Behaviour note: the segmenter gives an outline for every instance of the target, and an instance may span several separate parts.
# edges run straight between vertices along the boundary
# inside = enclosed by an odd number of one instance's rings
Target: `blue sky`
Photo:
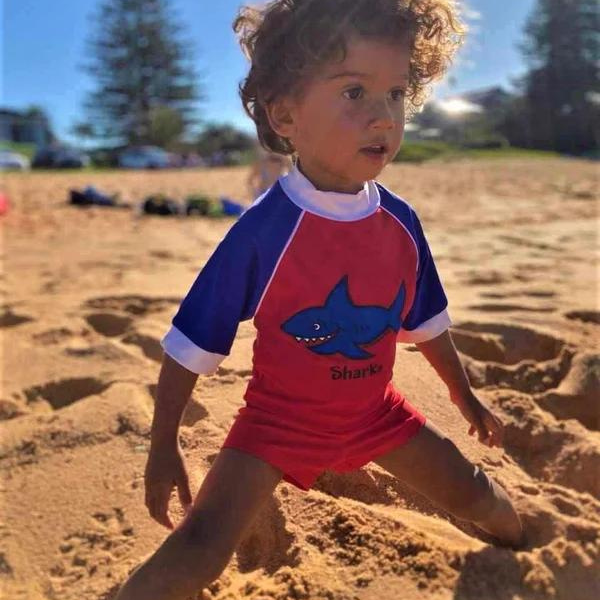
[[[34,103],[43,106],[48,112],[58,136],[70,141],[69,130],[73,122],[82,118],[82,102],[86,92],[93,87],[93,82],[78,68],[85,60],[86,41],[93,26],[91,16],[101,0],[4,0],[0,5],[0,20],[2,24],[2,42],[0,50],[0,106],[20,109]],[[215,122],[228,122],[252,132],[252,123],[244,114],[236,88],[246,71],[246,61],[239,49],[231,28],[231,23],[241,2],[237,0],[171,0],[180,22],[186,27],[187,37],[193,40],[193,54],[196,58],[197,70],[204,74],[205,101],[200,107],[203,119]],[[468,0],[467,4],[471,31],[468,40],[451,72],[454,85],[444,82],[437,86],[434,97],[441,98],[465,91],[499,84],[510,88],[510,80],[524,72],[525,66],[517,48],[526,18],[535,5],[535,0]]]

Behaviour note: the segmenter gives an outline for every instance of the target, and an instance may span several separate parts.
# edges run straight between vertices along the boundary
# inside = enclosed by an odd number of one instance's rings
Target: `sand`
[[[381,176],[382,182],[411,202],[419,212],[448,294],[455,339],[477,392],[506,423],[506,448],[489,450],[467,435],[467,424],[449,400],[444,386],[415,347],[398,345],[394,383],[478,465],[506,486],[524,520],[530,542],[519,552],[494,547],[482,532],[449,516],[374,464],[347,475],[325,472],[307,494],[283,482],[250,531],[224,574],[198,598],[265,600],[540,599],[589,600],[600,597],[600,411],[598,341],[597,233],[598,167],[592,163],[573,160],[546,160],[432,163],[424,166],[389,166]],[[147,193],[161,191],[179,198],[189,192],[214,190],[245,200],[245,168],[182,172],[82,174],[65,173],[9,174],[2,183],[14,206],[0,221],[3,240],[2,386],[0,395],[0,597],[12,600],[110,600],[128,572],[163,541],[168,531],[150,519],[144,505],[143,477],[156,381],[161,358],[159,341],[196,274],[233,221],[136,216],[132,211],[68,206],[67,189],[91,183],[136,203]],[[230,356],[214,376],[200,378],[183,418],[181,440],[194,492],[210,466],[240,405],[250,373],[253,326],[243,323]],[[172,517],[180,520],[181,510],[173,498]]]

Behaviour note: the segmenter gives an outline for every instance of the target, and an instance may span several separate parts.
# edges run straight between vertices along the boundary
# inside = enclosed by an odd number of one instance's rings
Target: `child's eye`
[[[355,87],[344,91],[344,93],[345,97],[351,100],[356,100],[362,97],[362,93],[363,91],[361,87]]]
[[[406,94],[406,90],[402,89],[396,89],[391,92],[392,100],[397,101],[404,99],[404,98]]]

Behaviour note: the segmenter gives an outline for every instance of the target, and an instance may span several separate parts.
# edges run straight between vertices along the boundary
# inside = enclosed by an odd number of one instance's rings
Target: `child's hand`
[[[500,420],[470,391],[464,394],[451,396],[452,402],[456,404],[463,416],[470,424],[468,434],[472,435],[477,431],[480,442],[490,447],[497,446],[502,446],[504,430],[504,426]]]
[[[179,447],[174,445],[151,446],[145,472],[145,503],[152,518],[169,529],[173,529],[173,524],[170,519],[167,512],[170,496],[173,486],[177,486],[178,494],[181,504],[186,514],[191,507],[192,499],[187,472]]]

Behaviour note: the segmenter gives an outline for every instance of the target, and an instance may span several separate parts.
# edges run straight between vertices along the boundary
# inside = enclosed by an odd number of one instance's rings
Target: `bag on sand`
[[[101,192],[92,186],[88,186],[82,192],[74,189],[70,190],[70,204],[81,206],[89,206],[93,205],[123,208],[130,208],[130,204],[119,201],[119,194],[108,195]]]
[[[147,197],[142,206],[143,213],[152,215],[167,216],[180,214],[180,208],[176,201],[172,200],[161,194],[160,194]]]
[[[194,195],[191,195],[186,198],[186,206],[185,211],[187,216],[197,215],[202,216],[209,216],[214,210],[212,201],[209,197],[198,194]]]
[[[223,214],[229,216],[238,216],[242,215],[245,209],[244,206],[225,197],[221,197],[220,200],[222,206]]]

